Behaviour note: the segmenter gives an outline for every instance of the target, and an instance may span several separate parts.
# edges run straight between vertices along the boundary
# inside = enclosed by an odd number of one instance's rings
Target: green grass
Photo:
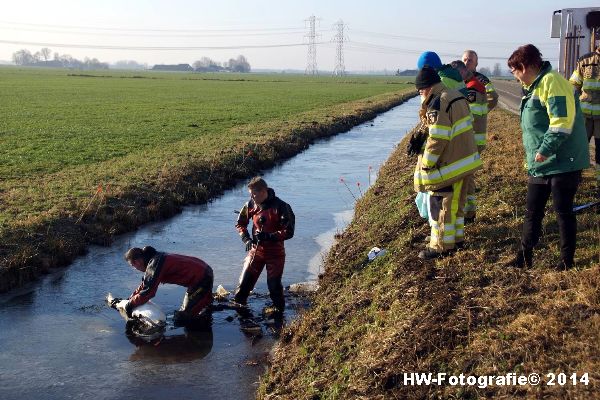
[[[414,93],[414,86],[407,78],[389,77],[309,77],[294,75],[160,73],[112,71],[75,71],[27,68],[0,68],[0,103],[3,107],[0,122],[0,292],[20,285],[51,267],[65,265],[90,242],[105,244],[116,234],[131,230],[145,222],[173,215],[182,204],[206,201],[239,179],[247,177],[303,150],[312,140],[346,130],[401,102],[409,94]]]
[[[109,160],[159,147],[163,147],[182,140],[201,137],[223,139],[230,144],[240,137],[222,137],[223,132],[236,126],[288,119],[300,113],[397,90],[405,86],[401,78],[353,78],[341,80],[328,77],[307,78],[302,76],[205,74],[134,73],[100,71],[81,74],[62,70],[47,70],[0,68],[0,102],[3,106],[0,128],[0,175],[4,180],[56,172],[66,168]]]

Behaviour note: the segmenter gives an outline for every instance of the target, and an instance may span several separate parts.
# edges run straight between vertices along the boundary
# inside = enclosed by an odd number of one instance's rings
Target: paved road
[[[518,115],[522,96],[521,91],[521,85],[517,81],[513,80],[498,79],[494,79],[493,82],[495,88],[499,95],[499,105],[504,108]]]

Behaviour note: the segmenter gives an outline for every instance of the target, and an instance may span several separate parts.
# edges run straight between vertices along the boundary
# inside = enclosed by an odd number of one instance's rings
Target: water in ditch
[[[126,334],[125,322],[116,311],[107,307],[103,300],[108,292],[126,298],[140,282],[141,274],[123,262],[123,254],[130,247],[150,244],[161,251],[197,256],[211,265],[215,274],[215,288],[219,284],[232,291],[236,286],[244,256],[243,246],[235,230],[236,211],[248,200],[245,183],[240,184],[209,204],[186,208],[182,213],[167,221],[147,225],[134,233],[121,236],[109,247],[91,247],[87,255],[78,259],[69,267],[51,274],[25,288],[0,296],[0,399],[148,399],[253,399],[259,377],[265,370],[265,360],[277,339],[276,329],[261,322],[262,336],[255,336],[242,332],[237,314],[229,310],[214,312],[211,330],[195,331],[169,327],[161,341],[148,344]],[[335,232],[342,231],[351,218],[354,201],[376,179],[376,172],[406,132],[416,123],[419,100],[415,98],[346,133],[313,144],[308,150],[264,173],[263,177],[282,199],[291,204],[296,216],[296,232],[294,238],[286,242],[286,264],[283,279],[284,285],[316,279],[320,271],[322,257],[331,245]],[[170,317],[180,305],[185,289],[174,285],[161,285],[154,300]],[[257,317],[267,301],[266,275],[264,271],[255,289],[258,295],[250,298],[251,306]],[[285,320],[290,321],[303,300],[290,297]]]

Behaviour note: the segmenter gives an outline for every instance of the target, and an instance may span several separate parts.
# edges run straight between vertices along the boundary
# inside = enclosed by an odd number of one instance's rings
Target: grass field
[[[23,246],[7,244],[15,240],[29,241],[33,230],[37,236],[52,236],[43,227],[57,222],[76,221],[90,214],[95,218],[101,205],[116,199],[131,197],[152,197],[158,192],[177,195],[179,204],[195,199],[202,201],[219,190],[204,187],[198,182],[182,185],[200,171],[217,174],[237,163],[273,163],[278,156],[274,153],[293,154],[284,148],[287,142],[298,142],[315,130],[323,131],[332,126],[348,126],[349,116],[358,117],[385,104],[397,103],[404,94],[414,91],[414,86],[404,78],[392,77],[310,77],[289,75],[164,73],[107,71],[78,71],[0,67],[0,103],[3,107],[0,122],[0,264],[20,265],[41,252],[39,244],[16,256]],[[257,149],[276,138],[280,146],[267,154]],[[107,226],[111,232],[120,232],[128,228]],[[147,200],[141,203],[160,203],[162,199]],[[21,239],[14,239],[15,231],[22,231]],[[137,219],[129,229],[141,222]],[[94,223],[88,218],[82,222]],[[210,182],[210,177],[201,182]]]
[[[74,166],[90,164],[117,158],[193,138],[217,138],[221,147],[241,138],[222,134],[232,127],[292,118],[300,113],[397,90],[402,82],[399,78],[365,78],[342,80],[335,79],[255,75],[248,76],[221,74],[214,75],[153,73],[133,74],[102,72],[83,74],[57,70],[24,70],[1,68],[0,73],[0,97],[3,113],[0,123],[0,175],[4,180],[55,172]]]

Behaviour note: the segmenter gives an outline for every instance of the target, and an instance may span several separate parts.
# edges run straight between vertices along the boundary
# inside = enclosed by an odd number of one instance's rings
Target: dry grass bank
[[[116,234],[130,231],[147,222],[165,218],[178,212],[183,205],[203,203],[221,193],[235,183],[298,153],[307,148],[314,140],[346,131],[356,125],[366,121],[414,96],[414,90],[404,87],[397,91],[323,108],[264,123],[235,126],[210,142],[203,137],[181,141],[166,147],[149,150],[142,155],[136,154],[89,165],[74,166],[55,173],[21,179],[18,184],[8,190],[0,190],[2,208],[15,222],[0,226],[0,293],[20,286],[53,268],[65,265],[84,252],[88,243],[108,245]],[[21,211],[26,207],[35,210],[28,214]],[[232,143],[230,137],[244,137]],[[82,192],[82,188],[88,188],[89,192]],[[221,150],[207,151],[216,148]]]
[[[558,259],[558,229],[553,215],[545,218],[544,235],[535,255],[535,267],[530,270],[515,270],[502,265],[516,252],[524,208],[526,178],[523,171],[523,154],[517,117],[502,110],[491,112],[489,130],[492,134],[484,157],[485,169],[478,174],[479,208],[477,221],[466,228],[467,248],[443,260],[424,262],[416,258],[429,228],[416,212],[412,182],[414,160],[405,156],[404,145],[399,147],[384,166],[375,185],[356,206],[355,219],[329,254],[324,275],[312,308],[284,331],[280,345],[276,348],[270,370],[262,379],[258,396],[263,399],[318,399],[361,398],[368,399],[516,397],[532,398],[583,399],[598,398],[600,371],[600,215],[590,212],[579,215],[577,269],[560,271],[550,268]],[[449,374],[496,375],[510,373],[590,373],[590,385],[489,387],[403,386],[403,372],[445,372]],[[590,169],[575,201],[581,203],[593,200]],[[386,247],[388,254],[368,264],[363,261],[372,246]]]

